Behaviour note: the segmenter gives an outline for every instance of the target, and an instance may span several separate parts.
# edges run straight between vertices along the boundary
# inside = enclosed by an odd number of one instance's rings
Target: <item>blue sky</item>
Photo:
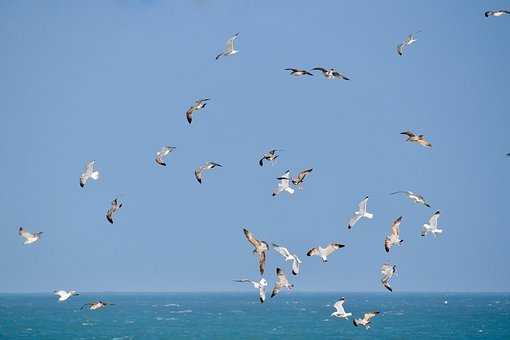
[[[2,163],[0,262],[0,292],[27,292],[71,288],[83,291],[133,291],[244,290],[231,279],[259,277],[256,260],[241,231],[245,225],[260,239],[285,245],[303,257],[302,275],[291,278],[298,290],[384,291],[379,281],[379,267],[386,261],[397,265],[400,273],[393,282],[394,291],[509,291],[510,274],[507,252],[510,231],[507,217],[510,159],[508,96],[510,17],[484,18],[483,11],[509,5],[503,1],[393,1],[391,6],[379,1],[277,1],[118,1],[48,1],[0,2],[0,116],[0,152]],[[270,197],[277,177],[288,168],[295,172],[306,167],[315,168],[302,190],[293,196]],[[284,67],[335,67],[353,80],[331,82],[321,77],[291,78]],[[347,245],[325,264],[304,254],[309,247],[336,241]],[[401,231],[405,244],[386,254],[382,244],[392,221],[403,214]],[[359,199],[369,194],[369,208],[376,218],[359,222],[350,233],[345,226]],[[444,234],[436,239],[419,237],[420,226],[439,208]],[[86,161],[94,158],[103,178],[80,189],[78,180]],[[407,128],[426,135],[434,145],[431,150],[407,143],[399,133]],[[228,37],[239,31],[239,55],[214,61]],[[389,193],[398,190],[412,190],[423,194],[433,206],[431,210]],[[195,181],[192,171],[209,159],[225,166],[207,174],[202,186]],[[19,226],[44,233],[42,241],[33,246],[24,246],[16,231]],[[274,147],[284,149],[277,165],[260,168],[257,162],[263,152]],[[184,113],[191,103],[204,96],[212,99],[188,126]],[[176,145],[165,169],[154,165],[154,153],[163,145]],[[113,226],[104,217],[112,199],[121,193],[124,204]],[[396,55],[395,47],[408,33],[423,30],[403,58]],[[273,281],[275,266],[290,267],[273,251],[268,258],[266,279]]]

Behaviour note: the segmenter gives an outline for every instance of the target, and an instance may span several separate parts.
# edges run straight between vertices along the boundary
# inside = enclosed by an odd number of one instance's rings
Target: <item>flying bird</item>
[[[94,171],[95,162],[94,160],[86,163],[85,169],[83,173],[81,174],[80,179],[80,186],[83,188],[87,182],[89,178],[96,180],[100,179],[99,178],[99,171],[95,170]]]
[[[189,124],[193,123],[192,122],[192,118],[193,112],[197,111],[204,108],[207,104],[206,102],[210,100],[210,98],[206,98],[204,99],[200,99],[195,102],[186,112],[186,117]]]
[[[381,282],[385,288],[389,290],[391,292],[393,291],[389,283],[389,282],[392,278],[396,272],[396,267],[395,265],[387,264],[383,264],[381,268],[381,273],[382,275]]]
[[[350,229],[362,218],[372,219],[373,218],[373,214],[367,212],[367,208],[368,196],[367,196],[363,198],[363,199],[358,205],[358,209],[353,215],[350,220],[348,225],[348,229]]]
[[[259,290],[259,299],[261,303],[264,303],[265,299],[265,288],[266,288],[268,284],[266,280],[267,279],[261,278],[261,280],[257,282],[258,281],[254,281],[246,279],[234,280],[235,282],[250,283],[257,289]]]
[[[402,216],[400,216],[392,223],[391,230],[391,234],[385,238],[384,245],[386,252],[389,252],[391,247],[400,245],[400,244],[404,241],[400,239],[400,225],[402,220]]]
[[[350,316],[352,316],[352,313],[346,313],[344,308],[343,306],[345,302],[345,298],[343,297],[335,303],[333,307],[337,310],[330,315],[331,316],[335,316],[339,318],[349,319],[347,318]]]
[[[297,77],[307,75],[312,76],[314,75],[306,70],[302,69],[291,68],[287,68],[284,70],[291,71],[290,74]]]
[[[485,15],[485,17],[493,16],[498,17],[505,15],[509,15],[510,13],[510,11],[506,10],[488,10],[490,11],[486,11],[484,15]]]
[[[296,177],[292,179],[292,183],[299,188],[302,188],[302,185],[306,176],[310,174],[313,170],[312,168],[308,169],[307,169],[300,171]]]
[[[208,162],[201,166],[195,170],[195,177],[200,184],[202,183],[203,176],[203,172],[206,171],[210,170],[216,167],[221,167],[223,166],[219,164],[211,161],[208,161]]]
[[[399,44],[397,47],[397,53],[401,56],[403,56],[404,52],[405,51],[403,50],[412,44],[417,41],[417,40],[414,35],[417,33],[421,32],[419,31],[415,33],[413,33],[407,36],[403,43]]]
[[[353,319],[353,322],[354,326],[358,327],[359,326],[363,326],[367,329],[371,328],[370,327],[371,321],[374,317],[380,313],[379,311],[373,311],[364,314],[363,319]]]
[[[295,191],[294,189],[290,187],[290,181],[291,177],[290,176],[290,170],[287,170],[283,175],[277,178],[277,180],[279,180],[278,186],[277,188],[273,190],[272,196],[275,196],[279,194],[284,191],[292,195]]]
[[[76,296],[81,295],[74,290],[67,291],[63,290],[54,291],[54,295],[55,295],[59,296],[58,301],[62,302],[67,300],[73,296]]]
[[[158,164],[162,166],[166,166],[165,157],[171,152],[176,149],[175,147],[171,146],[164,146],[156,153],[155,162]]]
[[[279,268],[276,268],[276,273],[277,277],[275,285],[272,291],[271,298],[272,298],[277,295],[282,288],[286,288],[290,290],[295,286],[289,282],[283,270]]]
[[[120,204],[117,198],[116,198],[111,202],[111,206],[109,209],[106,214],[106,219],[112,224],[114,223],[113,216],[122,206],[123,205],[120,201]]]
[[[269,245],[264,241],[260,241],[257,239],[255,237],[250,231],[245,228],[243,228],[244,234],[246,238],[254,247],[255,248],[253,252],[255,255],[256,253],[258,257],[259,267],[260,274],[263,274],[265,269],[265,263],[267,250],[269,249]]]
[[[442,233],[444,231],[441,229],[439,229],[438,224],[438,219],[440,216],[440,211],[436,211],[431,217],[428,222],[428,223],[423,225],[421,233],[421,236],[425,236],[429,234],[431,234],[435,236]]]
[[[280,254],[285,258],[285,261],[292,261],[292,271],[293,275],[298,275],[300,267],[300,265],[302,262],[298,257],[297,255],[293,254],[291,254],[287,248],[282,246],[276,245],[278,244],[273,243],[272,245],[274,250],[278,252]]]
[[[332,243],[323,248],[321,246],[312,248],[307,252],[307,256],[319,256],[322,260],[322,262],[328,262],[328,261],[327,257],[337,250],[346,246],[338,243]]]
[[[101,301],[93,301],[95,302],[90,302],[83,305],[80,309],[82,309],[86,307],[89,307],[90,310],[97,310],[105,307],[109,305],[115,305],[115,304],[107,302]]]
[[[349,80],[351,79],[338,72],[335,68],[327,69],[320,67],[316,67],[311,70],[314,70],[321,71],[325,77],[325,78],[330,79],[336,78],[337,79],[345,80]]]
[[[236,33],[236,34],[227,40],[226,45],[224,51],[218,54],[215,59],[217,60],[221,57],[224,56],[228,56],[233,55],[239,52],[239,51],[235,49],[234,44],[234,40],[238,38],[239,33]]]
[[[270,150],[262,156],[262,157],[259,161],[259,165],[262,167],[264,165],[264,161],[270,161],[272,164],[279,156],[279,154],[277,152],[281,151],[277,149],[273,149],[271,150]]]
[[[24,229],[25,228],[20,227],[18,231],[18,234],[25,239],[24,244],[26,245],[34,243],[38,241],[43,233],[44,232],[39,232],[31,233]]]
[[[415,203],[424,205],[425,206],[430,208],[431,207],[426,201],[422,195],[408,191],[398,191],[390,194],[390,195],[401,194],[399,193],[406,195],[409,199]]]
[[[432,146],[432,144],[430,142],[425,139],[424,135],[417,135],[411,131],[406,131],[400,133],[400,134],[408,136],[407,137],[406,141],[418,144],[425,147],[431,148]]]

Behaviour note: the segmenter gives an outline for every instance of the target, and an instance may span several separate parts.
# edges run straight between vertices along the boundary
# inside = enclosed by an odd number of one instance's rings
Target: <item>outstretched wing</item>
[[[280,246],[274,243],[273,244],[273,249],[283,256],[283,257],[287,258],[287,257],[291,256],[291,255],[287,248]]]
[[[428,224],[434,229],[437,228],[438,220],[438,219],[440,215],[440,211],[438,211],[434,213],[429,220]]]
[[[363,319],[364,321],[369,322],[371,322],[369,321],[381,312],[377,311],[373,311],[371,312],[365,313]]]
[[[313,247],[315,248],[311,248],[307,253],[307,256],[315,256],[319,255],[319,249],[317,247]]]
[[[402,219],[402,216],[400,216],[392,223],[391,230],[391,235],[398,238],[399,236],[399,232],[400,228],[399,227],[401,223]]]
[[[343,314],[345,314],[345,310],[343,306],[343,305],[345,301],[346,300],[342,299],[338,301],[334,304],[334,307],[338,313]]]
[[[254,237],[254,236],[248,229],[244,228],[243,227],[243,231],[246,238],[252,245],[256,248],[260,247],[261,242]]]
[[[328,256],[337,250],[344,247],[346,246],[338,243],[330,243],[325,249],[325,255]]]

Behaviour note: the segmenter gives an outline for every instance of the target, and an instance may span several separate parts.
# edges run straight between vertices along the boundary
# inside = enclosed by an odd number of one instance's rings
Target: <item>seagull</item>
[[[238,50],[235,50],[234,44],[234,40],[238,37],[239,33],[236,33],[236,34],[227,40],[226,45],[224,51],[218,54],[215,59],[218,60],[220,57],[225,56],[233,55],[239,52]]]
[[[401,56],[403,56],[404,52],[404,49],[412,44],[417,41],[417,40],[414,35],[417,33],[421,32],[419,31],[418,31],[407,36],[403,43],[399,44],[397,47],[397,53]]]
[[[263,156],[259,161],[259,165],[262,167],[264,163],[262,162],[267,161],[269,161],[273,163],[273,162],[280,156],[276,153],[281,150],[275,149],[271,149],[273,150],[270,150],[266,153]]]
[[[202,183],[203,173],[205,171],[210,170],[216,167],[221,167],[223,166],[219,164],[211,161],[208,161],[208,162],[201,166],[195,170],[195,177],[199,183]]]
[[[347,318],[350,316],[352,316],[352,313],[346,313],[344,307],[343,307],[345,300],[345,298],[343,297],[335,303],[333,307],[337,310],[330,315],[331,316],[335,316],[339,318],[349,319]]]
[[[291,71],[290,74],[297,77],[307,75],[312,76],[314,75],[306,70],[302,69],[291,68],[287,68],[284,70]]]
[[[266,253],[269,248],[269,245],[264,241],[260,241],[254,237],[254,236],[250,231],[245,228],[243,228],[244,233],[246,238],[255,248],[253,252],[253,253],[257,254],[259,263],[259,268],[260,274],[264,274],[265,267]]]
[[[392,195],[401,193],[405,195],[411,200],[415,203],[424,205],[425,206],[430,208],[431,207],[426,201],[422,195],[408,191],[399,191],[389,194]]]
[[[337,250],[346,246],[338,243],[332,243],[323,248],[321,246],[312,248],[307,252],[307,256],[320,256],[322,260],[322,262],[328,262],[328,261],[327,257]]]
[[[291,180],[290,174],[290,170],[287,170],[283,175],[277,178],[279,181],[278,186],[277,188],[273,190],[272,196],[275,196],[279,194],[284,191],[285,191],[292,195],[295,191],[294,189],[290,187],[290,178]]]
[[[175,147],[171,146],[163,146],[156,154],[155,162],[160,165],[162,166],[166,166],[165,159],[166,156],[171,152],[176,149]]]
[[[88,162],[87,161],[84,172],[81,174],[80,179],[80,186],[83,188],[90,177],[91,179],[98,180],[99,178],[99,171],[95,171],[94,169],[95,161],[93,160]]]
[[[317,70],[322,72],[324,76],[328,79],[332,79],[335,78],[343,80],[350,80],[349,78],[339,73],[335,68],[327,69],[320,67],[316,67],[311,70]]]
[[[123,204],[118,202],[118,200],[116,197],[111,203],[111,208],[107,211],[106,218],[112,225],[114,223],[113,219],[113,215],[121,208]]]
[[[195,102],[186,112],[186,117],[189,124],[193,123],[192,122],[192,116],[194,111],[197,111],[205,107],[207,103],[205,102],[210,100],[210,98],[203,98],[205,99],[200,99],[196,101]]]
[[[53,294],[59,296],[58,301],[62,302],[67,300],[73,296],[76,296],[81,295],[74,290],[67,291],[63,290],[55,290]]]
[[[377,311],[373,311],[364,314],[363,319],[353,319],[353,322],[354,326],[358,327],[358,325],[365,326],[366,330],[370,328],[371,320],[373,318],[381,312]]]
[[[277,277],[275,285],[272,291],[271,298],[272,298],[277,295],[282,288],[286,288],[290,290],[295,286],[289,282],[283,270],[277,267],[276,269],[276,273]]]
[[[363,217],[370,219],[374,218],[373,217],[373,214],[367,212],[367,208],[368,196],[366,196],[358,205],[358,209],[353,215],[350,220],[348,225],[348,229],[350,229]]]
[[[486,11],[484,15],[485,15],[485,17],[493,16],[498,17],[505,15],[509,15],[510,13],[510,11],[506,10],[489,10],[491,11]]]
[[[259,290],[259,298],[261,303],[264,303],[265,299],[265,286],[266,288],[268,284],[265,278],[261,278],[261,280],[257,282],[258,281],[254,281],[246,279],[234,280],[235,282],[250,283],[257,289]]]
[[[273,249],[283,256],[285,259],[285,261],[292,261],[292,271],[293,275],[298,275],[300,267],[300,265],[302,262],[295,254],[291,254],[287,248],[282,246],[280,246],[274,243],[272,243]]]
[[[435,236],[443,232],[443,230],[438,228],[438,219],[440,215],[440,211],[436,211],[431,217],[428,222],[428,223],[423,225],[421,233],[421,236],[425,236],[429,234],[429,233]]]
[[[26,245],[34,243],[38,241],[43,233],[44,232],[39,232],[31,233],[24,229],[25,228],[20,227],[17,233],[25,239],[24,244]]]
[[[113,304],[108,302],[100,301],[93,301],[95,302],[90,302],[83,305],[80,309],[82,309],[88,306],[90,310],[97,310],[105,307],[109,305],[115,305]]]
[[[382,275],[381,282],[385,288],[389,290],[391,292],[393,291],[390,285],[389,286],[389,282],[392,278],[396,272],[396,267],[395,265],[387,264],[383,264],[381,268],[381,273]]]
[[[302,184],[307,175],[311,173],[314,170],[311,168],[309,169],[307,169],[300,171],[296,177],[292,179],[292,183],[299,188],[302,188]]]
[[[399,245],[404,241],[400,239],[400,229],[399,227],[403,216],[399,216],[392,224],[391,229],[391,234],[385,238],[384,244],[386,252],[389,252],[391,247]]]
[[[411,131],[407,130],[408,131],[401,132],[400,134],[408,136],[407,137],[406,141],[414,143],[427,147],[431,148],[432,146],[432,144],[428,141],[425,139],[424,135],[417,135]]]

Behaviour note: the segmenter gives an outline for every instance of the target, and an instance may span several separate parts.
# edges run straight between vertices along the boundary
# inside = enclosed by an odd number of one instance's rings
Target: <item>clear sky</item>
[[[261,239],[286,245],[303,259],[302,275],[291,278],[298,290],[381,291],[379,268],[385,261],[398,265],[399,275],[393,280],[394,291],[506,291],[510,289],[508,200],[510,153],[508,100],[510,17],[484,18],[483,11],[508,6],[507,1],[356,1],[115,1],[0,1],[0,131],[1,179],[0,292],[29,292],[71,288],[83,291],[137,291],[236,290],[250,289],[230,281],[237,278],[259,279],[257,261],[241,231],[244,225]],[[270,196],[278,176],[288,168],[295,172],[308,166],[315,169],[296,196]],[[353,80],[348,81],[290,77],[284,67],[335,67]],[[347,245],[326,263],[304,256],[308,248],[335,240]],[[393,219],[403,214],[401,234],[406,243],[386,254],[382,243]],[[439,208],[444,234],[435,239],[419,237],[420,226]],[[345,227],[360,198],[370,195],[368,207],[376,218],[361,221],[350,231]],[[399,189],[421,192],[433,205],[430,209],[388,194]],[[431,150],[405,142],[399,133],[407,128],[426,135],[434,145]],[[79,177],[88,159],[95,159],[101,180],[79,187]],[[196,99],[210,96],[211,100],[189,127],[184,112]],[[263,152],[274,147],[284,149],[277,165],[260,168],[257,163]],[[206,174],[202,186],[193,177],[194,168],[211,159],[225,166]],[[16,232],[19,226],[44,233],[41,242],[25,247]],[[237,32],[239,54],[215,61],[227,38]],[[268,258],[266,278],[272,283],[277,264],[289,272],[290,265],[272,250]],[[112,199],[121,193],[124,204],[113,226],[104,217]],[[396,45],[410,33],[420,30],[417,41],[402,58],[395,53]],[[165,169],[153,163],[155,153],[163,145],[176,145]]]

